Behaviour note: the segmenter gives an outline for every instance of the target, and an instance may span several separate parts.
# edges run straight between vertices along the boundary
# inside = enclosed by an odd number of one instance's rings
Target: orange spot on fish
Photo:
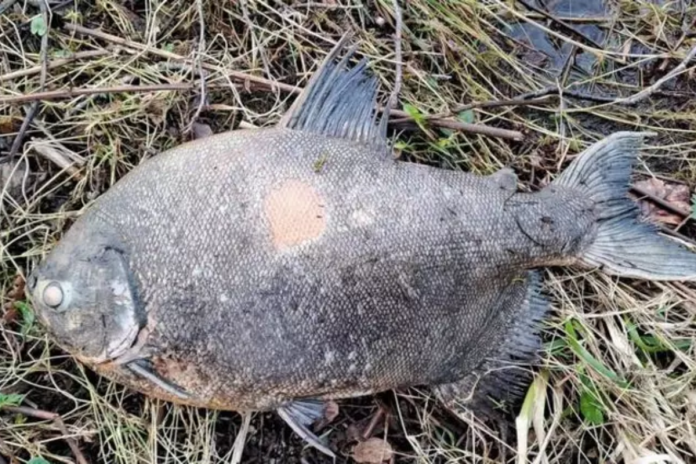
[[[326,222],[323,199],[310,184],[296,180],[289,180],[273,190],[266,196],[264,204],[265,213],[269,222],[271,235],[274,246],[278,249],[286,249],[317,238],[322,235],[326,227]]]

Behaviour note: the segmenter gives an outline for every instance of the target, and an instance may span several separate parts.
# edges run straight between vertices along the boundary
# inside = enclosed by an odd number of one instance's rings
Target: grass
[[[425,116],[449,111],[458,104],[507,99],[552,85],[600,96],[633,95],[677,65],[695,41],[683,32],[696,19],[696,6],[687,2],[609,1],[602,23],[573,23],[588,34],[605,34],[605,50],[599,50],[517,3],[498,0],[412,0],[404,3],[404,80],[399,103],[418,123],[392,127],[402,159],[487,175],[507,165],[515,169],[526,188],[537,188],[552,179],[580,149],[618,129],[657,131],[641,160],[636,179],[656,176],[696,185],[696,113],[693,106],[693,69],[669,82],[660,93],[634,107],[563,98],[527,106],[471,109],[459,114],[459,120],[524,131],[525,141],[516,142],[429,127]],[[380,404],[390,412],[373,430],[373,436],[386,436],[397,452],[396,462],[427,462],[640,463],[696,463],[696,287],[684,284],[632,281],[579,270],[546,269],[545,286],[554,309],[545,329],[546,355],[517,422],[517,438],[501,444],[498,431],[473,421],[459,422],[441,410],[427,390],[417,389],[340,403],[340,416],[328,427],[342,456],[350,454],[350,437],[365,429]],[[20,404],[59,413],[82,452],[97,462],[138,462],[205,463],[230,462],[241,421],[237,414],[177,407],[144,398],[94,375],[51,345],[16,288],[18,279],[48,251],[83,208],[142,160],[190,139],[189,124],[198,107],[196,92],[159,92],[98,94],[42,103],[18,155],[30,165],[30,174],[3,196],[0,212],[0,297],[4,306],[0,336],[0,404]],[[234,2],[204,2],[204,50],[200,50],[199,16],[195,2],[100,1],[53,9],[49,24],[39,24],[40,11],[30,2],[19,2],[0,18],[0,98],[40,91],[40,72],[3,80],[1,76],[40,64],[41,32],[47,28],[49,62],[87,51],[95,54],[48,69],[45,87],[51,90],[196,81],[199,63],[204,63],[209,99],[198,120],[218,132],[246,124],[273,126],[295,97],[231,80],[227,71],[234,70],[288,84],[304,84],[335,40],[347,29],[354,31],[361,55],[371,57],[386,99],[393,86],[394,69],[392,0],[361,3],[341,0],[310,8],[298,2],[249,1],[245,8]],[[73,462],[74,457],[55,423],[0,411],[0,455],[20,461]],[[314,453],[302,454],[300,442],[271,414],[253,416],[243,462],[302,462],[322,462]],[[64,24],[76,23],[188,58],[188,64],[94,37],[66,31]],[[27,106],[0,104],[0,151],[6,155],[26,114]],[[56,151],[74,163],[68,168],[46,158]],[[688,237],[696,237],[693,219],[679,230]],[[563,53],[575,52],[575,66],[568,67]],[[549,44],[552,54],[546,57],[539,51]],[[44,140],[50,154],[35,143]]]

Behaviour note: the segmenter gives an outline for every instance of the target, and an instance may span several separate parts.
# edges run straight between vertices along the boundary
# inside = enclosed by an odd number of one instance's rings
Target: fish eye
[[[62,304],[64,297],[64,293],[62,288],[58,282],[50,282],[45,288],[42,296],[44,304],[52,308],[58,308]]]

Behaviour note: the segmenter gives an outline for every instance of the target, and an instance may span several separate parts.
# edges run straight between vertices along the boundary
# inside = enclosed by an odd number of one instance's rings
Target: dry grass
[[[12,294],[13,282],[49,250],[82,208],[143,159],[191,138],[193,117],[219,131],[235,128],[242,122],[262,126],[274,125],[295,96],[231,78],[232,69],[286,84],[304,84],[332,44],[348,29],[355,31],[362,55],[371,57],[387,98],[395,79],[391,0],[372,2],[331,1],[320,7],[303,1],[203,2],[203,22],[194,1],[88,2],[51,2],[49,36],[46,90],[132,85],[191,84],[192,91],[125,92],[89,95],[41,103],[17,157],[32,168],[18,183],[4,185],[0,216],[0,297],[5,305],[0,330],[0,402],[12,402],[21,393],[23,405],[58,412],[83,453],[95,462],[231,462],[240,421],[238,415],[176,407],[142,398],[83,369],[54,347],[34,323],[21,297]],[[554,311],[548,322],[546,357],[518,424],[519,443],[499,444],[496,432],[458,422],[442,412],[424,389],[379,396],[389,411],[388,420],[374,429],[375,436],[386,436],[398,451],[396,462],[500,462],[503,448],[509,462],[560,463],[696,463],[696,294],[693,286],[618,280],[601,273],[549,269],[545,279]],[[692,26],[696,17],[696,6],[686,1],[619,0],[609,3],[600,23],[571,22],[588,34],[607,33],[603,51],[516,3],[500,0],[404,0],[404,80],[400,101],[425,114],[446,113],[458,104],[505,99],[551,86],[602,96],[626,96],[639,91],[677,65],[694,43]],[[666,84],[662,92],[636,106],[620,106],[561,97],[526,106],[468,110],[459,118],[525,132],[523,143],[430,128],[426,133],[409,124],[396,126],[397,146],[405,159],[485,174],[510,165],[531,189],[548,181],[583,147],[617,129],[650,129],[660,133],[643,156],[639,174],[696,183],[696,119],[693,100],[693,69]],[[40,91],[40,37],[31,33],[30,22],[40,11],[34,2],[18,2],[0,18],[0,98]],[[21,463],[39,455],[51,462],[71,462],[75,459],[55,423],[0,411],[0,455]],[[243,462],[302,462],[321,462],[315,453],[302,454],[299,442],[273,415],[253,416]],[[377,408],[374,399],[342,403],[340,416],[329,428],[342,455],[348,455],[351,430],[364,430]],[[7,154],[30,105],[0,104],[0,153]],[[138,48],[70,31],[63,26],[74,22],[147,46]],[[199,100],[200,74],[205,77],[207,102]],[[695,238],[693,224],[686,222],[680,232]],[[166,57],[168,52],[187,57],[183,63]],[[574,51],[574,67],[564,56]]]

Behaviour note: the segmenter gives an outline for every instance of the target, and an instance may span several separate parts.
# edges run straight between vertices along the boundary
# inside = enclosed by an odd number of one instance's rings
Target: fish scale
[[[366,61],[346,71],[350,54],[334,65],[341,41],[278,125],[274,128],[227,132],[184,144],[143,162],[108,190],[79,218],[29,280],[28,289],[42,323],[62,347],[101,374],[151,396],[189,405],[226,410],[274,410],[308,442],[329,455],[333,452],[308,429],[324,412],[324,401],[414,386],[431,387],[443,404],[459,415],[469,408],[490,418],[498,401],[519,401],[529,376],[518,367],[529,365],[537,355],[540,326],[549,309],[536,268],[543,266],[593,266],[618,276],[663,280],[696,279],[696,255],[637,220],[637,210],[626,195],[630,173],[645,133],[615,133],[582,152],[550,185],[534,193],[518,193],[516,177],[507,169],[484,177],[389,158],[385,128],[386,114],[377,122],[375,80],[366,76]]]

